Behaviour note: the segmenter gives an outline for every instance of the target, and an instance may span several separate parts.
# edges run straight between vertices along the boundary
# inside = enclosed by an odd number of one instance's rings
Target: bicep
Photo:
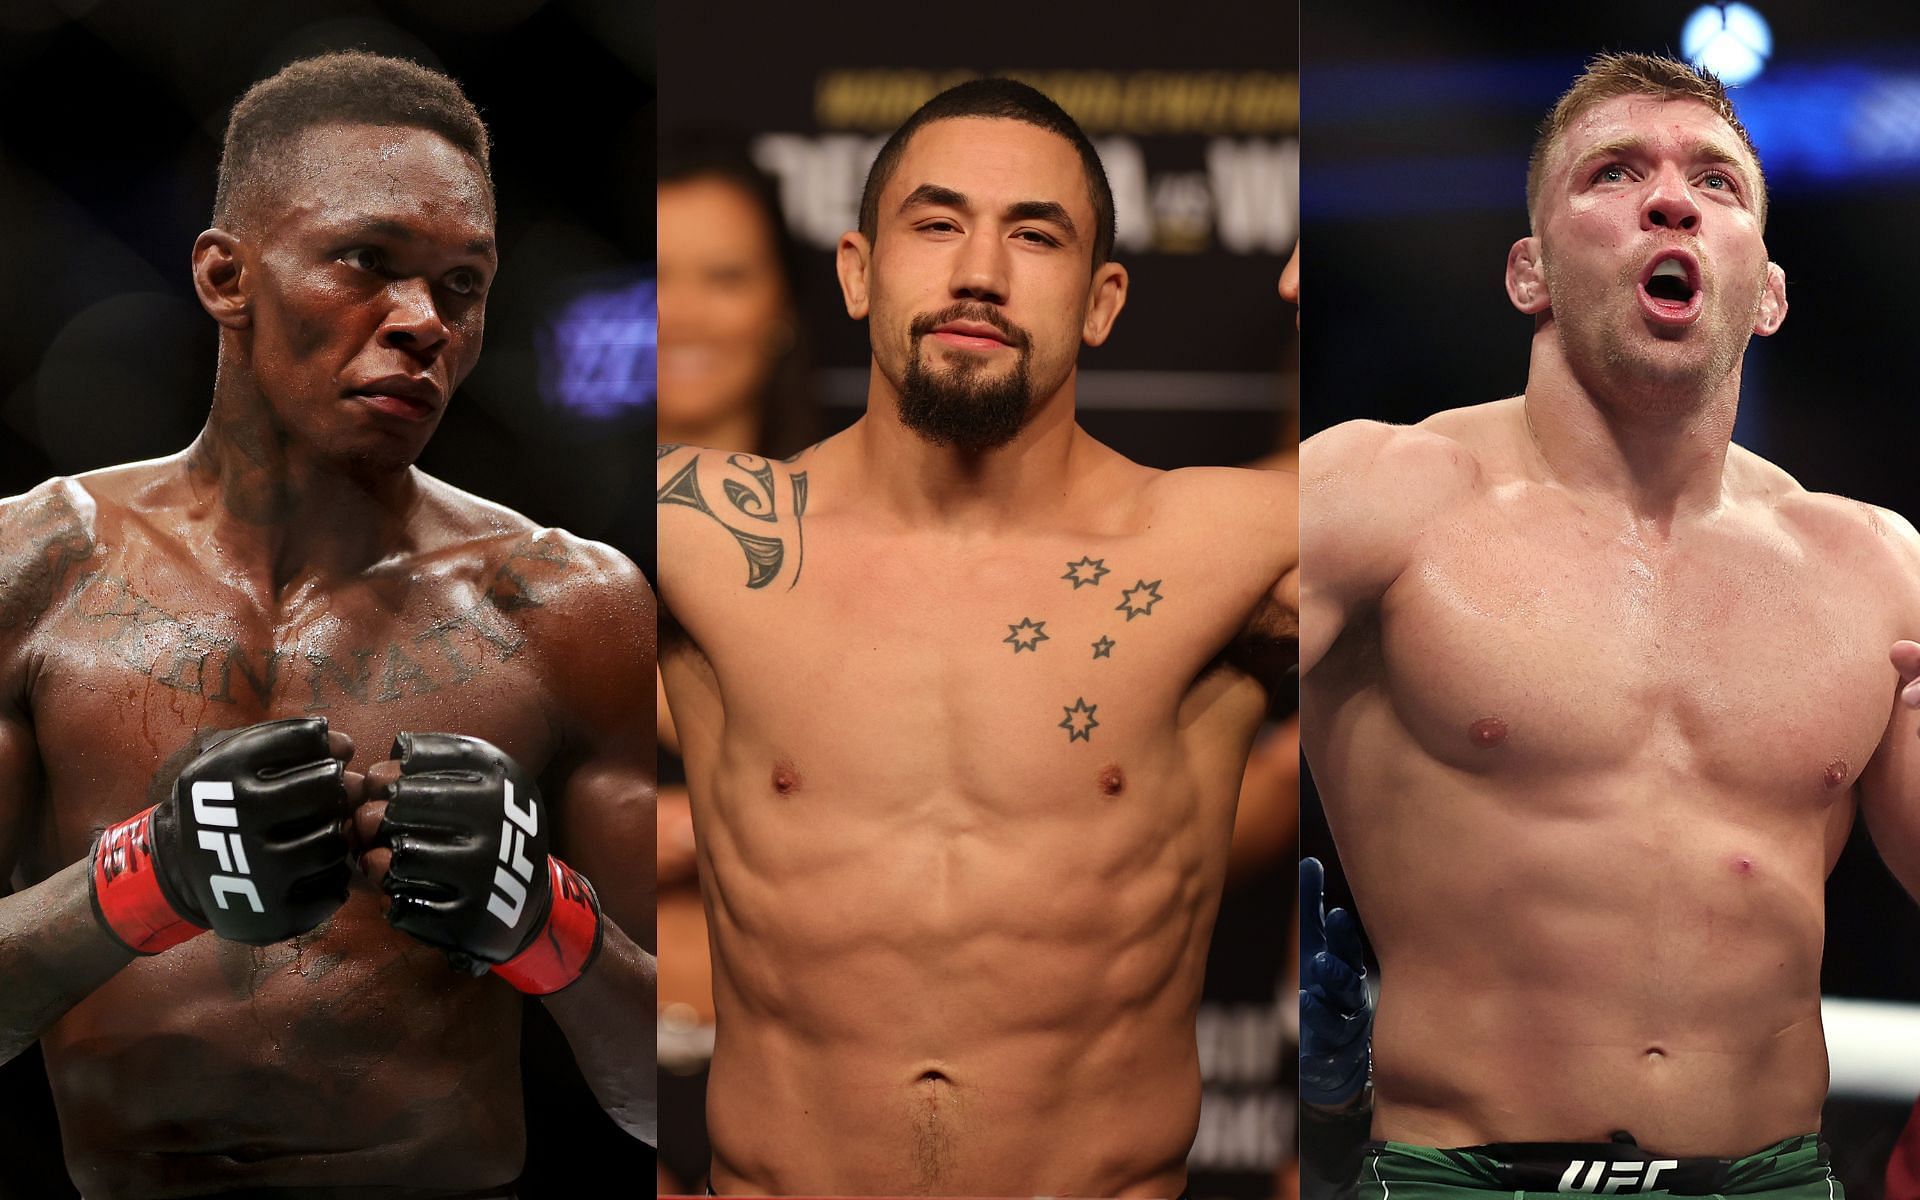
[[[1920,898],[1920,713],[1896,702],[1885,735],[1859,779],[1860,808],[1876,848],[1886,865],[1910,895]],[[1829,852],[1830,861],[1838,849]]]
[[[591,881],[604,911],[634,942],[653,950],[656,861],[655,787],[650,749],[648,753],[602,753],[586,759],[570,772],[564,784],[563,816],[559,826],[558,855]]]

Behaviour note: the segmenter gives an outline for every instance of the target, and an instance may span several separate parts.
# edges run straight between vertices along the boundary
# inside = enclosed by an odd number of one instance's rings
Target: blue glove
[[[1374,1004],[1367,983],[1361,940],[1352,914],[1342,907],[1324,912],[1324,869],[1318,858],[1306,857],[1300,864],[1301,920],[1300,1054],[1299,1089],[1303,1103],[1326,1106],[1342,1106],[1358,1095],[1367,1082],[1370,1065],[1370,1038]]]

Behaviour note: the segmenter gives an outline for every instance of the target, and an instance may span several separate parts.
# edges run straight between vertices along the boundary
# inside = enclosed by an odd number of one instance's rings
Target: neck
[[[1038,507],[1061,501],[1084,440],[1074,420],[1075,373],[1070,373],[1060,388],[1040,402],[1019,435],[1002,446],[976,453],[935,445],[900,421],[898,395],[875,364],[871,369],[867,415],[851,429],[868,478],[887,495],[889,508],[909,521],[989,528],[1020,519]]]
[[[396,470],[354,469],[326,460],[290,437],[250,378],[221,369],[209,418],[183,459],[197,514],[210,524],[209,537],[244,571],[263,576],[276,590],[300,576],[347,574],[361,570],[405,546],[408,521],[419,496],[416,473],[408,466]]]
[[[1730,374],[1692,393],[1666,394],[1653,401],[1627,383],[1616,393],[1602,394],[1584,384],[1568,362],[1550,321],[1535,332],[1523,405],[1528,431],[1552,478],[1574,490],[1618,501],[1638,519],[1665,525],[1675,517],[1712,511],[1720,503],[1738,400],[1741,368],[1737,359]]]

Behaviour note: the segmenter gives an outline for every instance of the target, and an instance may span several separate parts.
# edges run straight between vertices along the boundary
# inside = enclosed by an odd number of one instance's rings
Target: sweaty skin
[[[1338,505],[1327,534],[1393,557],[1391,582],[1359,601],[1338,639],[1302,682],[1304,743],[1382,970],[1375,1034],[1375,1137],[1446,1147],[1502,1141],[1597,1140],[1621,1128],[1666,1154],[1738,1155],[1817,1127],[1828,1080],[1819,1011],[1824,881],[1853,823],[1858,779],[1888,732],[1893,673],[1885,649],[1910,626],[1920,564],[1904,521],[1847,500],[1810,494],[1758,458],[1736,449],[1717,510],[1654,540],[1542,476],[1515,400],[1442,414],[1413,429],[1350,425],[1307,443],[1304,506]]]
[[[477,164],[438,135],[406,128],[327,124],[303,132],[287,152],[303,160],[277,196],[198,239],[193,266],[202,304],[221,327],[220,370],[208,426],[185,453],[52,482],[0,504],[0,859],[14,890],[0,904],[0,1054],[41,1038],[71,1175],[89,1200],[285,1188],[288,1195],[441,1196],[509,1185],[525,1154],[517,1036],[524,998],[500,979],[455,973],[442,953],[389,928],[370,878],[316,931],[263,949],[202,935],[152,958],[129,959],[88,910],[85,862],[98,831],[156,802],[213,732],[282,717],[320,715],[351,742],[350,797],[402,730],[454,732],[490,740],[538,778],[555,818],[557,853],[594,882],[608,922],[601,956],[577,983],[545,1000],[603,1105],[629,1131],[650,1129],[652,960],[622,932],[651,922],[651,594],[635,566],[608,548],[552,531],[410,468],[479,350],[485,285],[492,272],[492,202]]]
[[[566,825],[571,768],[597,736],[583,723],[613,700],[588,662],[608,649],[584,620],[621,621],[606,595],[643,586],[624,559],[437,484],[427,483],[404,545],[350,578],[314,577],[273,603],[206,554],[206,515],[177,459],[51,483],[0,508],[0,530],[35,532],[26,543],[8,536],[11,584],[1,603],[6,764],[0,799],[16,886],[30,888],[84,857],[99,829],[155,802],[212,731],[288,716],[321,715],[355,740],[353,771],[382,760],[396,730],[453,728],[490,740],[547,779],[562,821],[562,856],[593,878],[610,910],[629,911],[613,856],[594,851],[594,831]],[[440,952],[388,929],[376,894],[362,882],[337,914],[312,934],[260,949],[203,935],[161,955],[133,961],[41,1037],[74,1180],[91,1196],[184,1194],[214,1187],[415,1183],[436,1190],[499,1185],[514,1178],[524,1151],[517,1038],[522,997],[500,981],[456,975]]]
[[[1764,259],[1750,161],[1727,126],[1701,104],[1633,96],[1597,104],[1557,147],[1532,236],[1514,246],[1507,285],[1517,307],[1537,317],[1526,396],[1441,413],[1410,429],[1350,422],[1306,442],[1303,457],[1303,742],[1382,970],[1374,1040],[1374,1137],[1439,1147],[1515,1141],[1602,1141],[1622,1129],[1659,1154],[1737,1156],[1817,1128],[1828,1079],[1819,1010],[1824,884],[1860,806],[1896,873],[1915,886],[1913,719],[1895,718],[1889,648],[1920,612],[1920,542],[1901,518],[1853,501],[1807,492],[1777,468],[1730,443],[1745,338],[1772,332],[1785,313],[1784,278]],[[1704,285],[1696,321],[1676,322],[1635,292],[1656,257],[1677,248],[1694,258]]]
[[[718,1032],[708,1108],[716,1191],[1171,1195],[1181,1191],[1201,1093],[1193,1025],[1208,938],[1220,895],[1240,773],[1266,701],[1253,650],[1291,635],[1292,616],[1269,598],[1291,558],[1292,477],[1231,469],[1156,473],[1128,462],[1075,430],[1054,502],[981,535],[901,516],[876,492],[868,421],[788,464],[694,449],[662,450],[662,597],[679,625],[663,638],[663,667],[685,753],[712,936]],[[748,536],[774,573],[749,587]]]

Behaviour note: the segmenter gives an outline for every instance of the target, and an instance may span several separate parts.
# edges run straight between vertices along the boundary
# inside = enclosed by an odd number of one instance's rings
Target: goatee
[[[936,314],[920,316],[912,322],[909,364],[902,384],[899,410],[903,424],[933,444],[970,453],[980,453],[1006,444],[1018,435],[1030,415],[1032,398],[1029,376],[1030,338],[988,306],[962,303]],[[964,319],[993,325],[1019,353],[1014,366],[1000,374],[988,374],[986,357],[962,353],[944,367],[930,367],[922,351],[922,339],[939,326]]]

